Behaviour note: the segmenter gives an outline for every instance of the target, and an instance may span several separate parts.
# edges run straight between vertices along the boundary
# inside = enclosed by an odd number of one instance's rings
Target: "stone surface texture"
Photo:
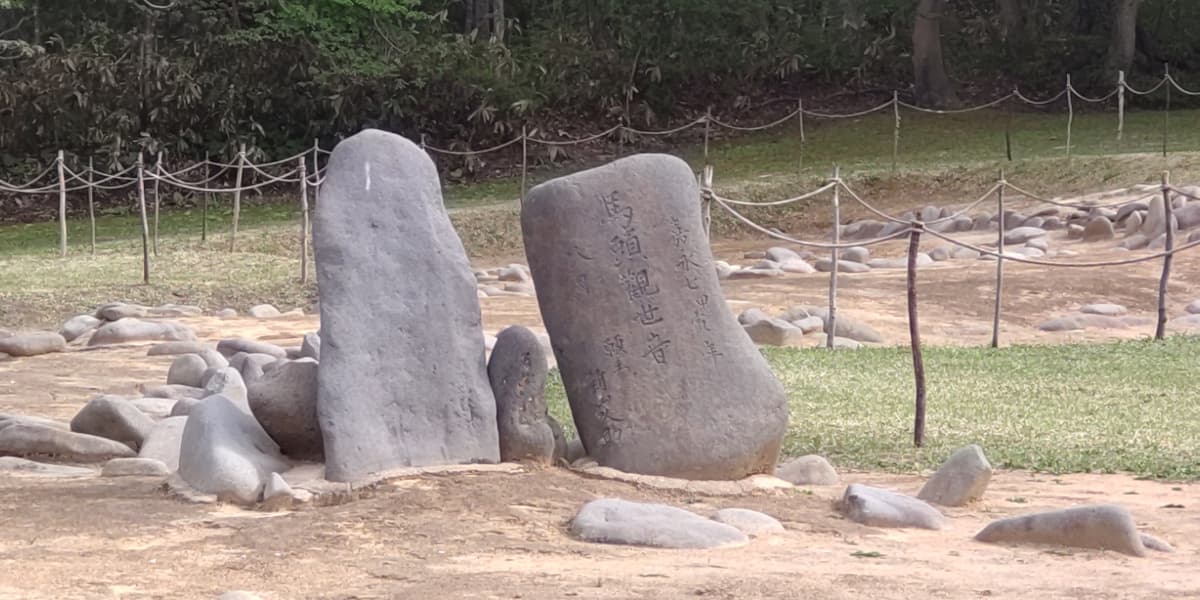
[[[647,504],[609,498],[595,500],[584,505],[569,525],[571,533],[581,540],[590,542],[676,549],[706,549],[741,546],[748,542],[747,536],[735,527],[708,519],[680,508],[659,504]]]

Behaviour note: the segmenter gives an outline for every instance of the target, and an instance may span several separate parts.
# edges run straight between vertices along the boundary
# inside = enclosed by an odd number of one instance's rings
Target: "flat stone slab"
[[[803,486],[830,486],[840,484],[840,479],[834,467],[823,457],[816,455],[806,455],[780,464],[775,471],[775,476],[794,485]]]
[[[104,462],[112,458],[135,456],[135,452],[127,445],[100,437],[66,431],[55,427],[28,423],[18,422],[0,428],[0,456],[12,456],[25,457],[38,456],[53,457],[64,461],[85,463]]]
[[[846,490],[841,502],[841,511],[851,520],[868,526],[898,528],[918,528],[938,530],[944,527],[945,523],[943,515],[930,505],[918,499],[887,490],[852,483]]]
[[[994,521],[976,535],[975,539],[982,542],[1009,544],[1039,544],[1109,550],[1140,557],[1146,554],[1147,545],[1138,531],[1132,516],[1125,508],[1117,505],[1101,504],[1037,513]],[[1150,545],[1154,550],[1170,551],[1170,546],[1154,538],[1150,538]]]
[[[81,467],[43,463],[17,457],[3,456],[0,460],[0,475],[21,477],[56,478],[76,478],[93,477],[97,474],[93,469]]]
[[[684,492],[707,496],[739,496],[760,493],[777,493],[792,489],[793,485],[777,477],[766,475],[754,475],[737,481],[715,480],[693,480],[660,476],[629,473],[608,467],[599,466],[589,460],[583,464],[573,465],[572,470],[582,475],[602,479],[619,481],[653,489]]]
[[[579,539],[588,542],[677,549],[709,549],[739,547],[749,542],[747,536],[734,527],[708,519],[682,509],[660,504],[646,504],[608,498],[588,502],[571,521],[570,532]]]
[[[763,513],[751,510],[738,508],[726,508],[716,512],[712,518],[715,521],[729,525],[737,529],[752,538],[772,535],[785,532],[783,525],[775,518]]]

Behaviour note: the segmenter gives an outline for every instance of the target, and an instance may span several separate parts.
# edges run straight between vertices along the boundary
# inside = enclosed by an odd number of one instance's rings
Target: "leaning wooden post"
[[[521,174],[521,188],[520,199],[522,203],[525,198],[527,190],[528,160],[528,141],[527,126],[523,124],[521,133],[522,151]]]
[[[313,168],[312,172],[314,180],[313,186],[313,198],[316,199],[318,193],[320,174],[319,158],[320,154],[319,140],[314,137],[312,150],[313,164]]]
[[[57,169],[59,181],[59,234],[60,256],[65,258],[67,254],[67,226],[66,222],[67,204],[64,157],[64,152],[60,149],[57,156]]]
[[[911,226],[907,265],[907,302],[911,349],[915,382],[915,402],[914,443],[916,447],[921,447],[924,441],[926,402],[926,386],[918,319],[916,281],[917,257],[924,224],[920,222],[913,222]]]
[[[900,103],[898,96],[898,91],[893,90],[893,103],[895,125],[894,128],[893,153],[892,160],[892,171],[894,174],[897,170],[898,156],[898,152],[900,140],[901,126]]]
[[[1073,87],[1071,83],[1071,79],[1070,74],[1067,74],[1067,82],[1066,93],[1068,108],[1068,117],[1066,141],[1066,156],[1068,160],[1071,158],[1072,145],[1072,133],[1074,116],[1073,103]]]
[[[309,219],[309,209],[307,191],[307,169],[304,156],[300,156],[299,160],[300,188],[300,204],[302,217],[300,238],[301,260],[301,270],[300,281],[302,284],[307,283],[308,277],[308,253]]]
[[[1007,184],[1003,170],[1001,170],[999,176],[999,184],[997,188],[997,209],[999,230],[997,243],[998,251],[996,275],[996,287],[993,320],[993,330],[991,344],[991,348],[999,348],[1000,321],[1002,300],[1003,280],[1003,269],[1005,245],[1005,222],[1004,191]]]
[[[1158,291],[1158,314],[1155,338],[1159,340],[1164,340],[1167,320],[1166,300],[1173,257],[1174,243],[1173,208],[1170,196],[1169,172],[1164,172],[1162,176],[1162,192],[1164,204],[1166,229],[1165,238],[1165,253]]]
[[[146,200],[144,170],[144,161],[141,152],[139,152],[137,164],[137,174],[139,203],[142,231],[143,253],[143,281],[146,285],[150,283],[150,261],[149,238],[149,229]]]
[[[241,144],[239,150],[237,158],[235,183],[232,222],[232,230],[230,242],[230,251],[234,252],[236,248],[236,237],[238,232],[240,212],[240,205],[245,157],[245,144]]]
[[[1118,142],[1123,141],[1123,137],[1125,118],[1126,93],[1125,71],[1118,71],[1118,87],[1117,91],[1118,101],[1118,119],[1117,138]]]
[[[705,228],[706,239],[711,245],[711,231],[712,215],[711,211],[713,202],[712,194],[713,194],[712,188],[714,176],[714,168],[710,165],[703,169],[701,177],[701,182],[702,190],[707,190],[704,207],[704,213],[703,217]]]
[[[834,247],[831,252],[831,263],[829,292],[828,323],[826,345],[827,349],[833,349],[835,345],[837,317],[837,295],[839,264],[839,258],[840,232],[840,168],[835,165],[832,179],[834,183],[832,199],[833,211],[833,234],[832,238]]]
[[[704,159],[704,164],[706,167],[710,165],[710,157],[709,152],[710,148],[711,126],[711,106],[706,109],[706,113],[704,119],[703,157]]]
[[[209,208],[210,192],[204,191],[202,194],[202,230],[201,241],[206,243],[208,228],[208,214]],[[204,180],[205,182],[204,187],[207,189],[210,183],[210,158],[207,151],[204,158]]]
[[[153,252],[155,257],[158,257],[159,228],[160,198],[160,179],[163,172],[162,165],[162,152],[160,151],[156,154],[155,174],[155,178],[153,186],[154,201],[153,212],[154,216],[153,233]]]
[[[799,120],[800,146],[799,155],[798,177],[803,177],[804,159],[804,154],[806,142],[806,138],[804,117],[803,101],[801,97],[798,101],[797,113]]]
[[[89,156],[88,173],[88,205],[91,236],[91,253],[94,257],[96,253],[96,225],[94,207],[94,159]]]

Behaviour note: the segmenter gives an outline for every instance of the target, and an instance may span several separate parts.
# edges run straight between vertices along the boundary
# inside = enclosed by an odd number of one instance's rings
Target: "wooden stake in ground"
[[[1164,340],[1166,331],[1167,315],[1166,301],[1173,256],[1174,245],[1173,208],[1169,192],[1169,173],[1164,172],[1162,179],[1162,190],[1166,228],[1165,237],[1165,253],[1158,291],[1158,316],[1155,336],[1156,340]]]
[[[245,145],[241,144],[237,158],[233,208],[232,223],[232,229],[230,241],[230,252],[236,251],[236,238],[238,231],[240,212],[240,205],[245,157]]]
[[[319,193],[320,170],[319,161],[320,152],[319,141],[318,139],[314,139],[312,152],[313,166],[312,173],[314,182],[312,186],[313,192],[313,198],[315,201]],[[422,135],[422,147],[424,150],[424,139]]]
[[[835,184],[832,197],[833,219],[833,248],[831,252],[831,263],[829,293],[828,322],[826,345],[829,350],[835,347],[837,307],[837,297],[839,262],[839,249],[835,247],[840,245],[840,168],[835,165],[833,173],[833,180]]]
[[[1068,109],[1068,116],[1066,138],[1066,156],[1069,161],[1072,154],[1072,136],[1074,116],[1073,99],[1073,89],[1070,74],[1067,74],[1067,80],[1066,97]]]
[[[926,402],[926,386],[920,337],[917,304],[916,279],[917,260],[923,224],[914,222],[910,234],[907,265],[907,304],[916,397],[915,401],[914,446],[921,447],[924,441]]]
[[[898,155],[900,139],[901,127],[900,102],[898,98],[898,91],[894,90],[893,93],[894,125],[893,154],[892,155],[892,173],[897,172],[898,162]]]
[[[94,207],[94,190],[93,186],[94,180],[94,159],[89,157],[88,172],[88,205],[91,236],[91,253],[94,257],[96,253],[96,225]]]
[[[209,199],[211,194],[205,190],[202,195],[202,225],[201,242],[207,242]],[[205,188],[209,187],[209,165],[209,155],[206,151],[205,157],[204,174]]]
[[[523,125],[521,134],[522,150],[521,175],[521,184],[520,201],[524,202],[527,190],[528,158],[528,138],[527,127]]]
[[[156,156],[156,162],[154,170],[156,175],[153,186],[153,193],[154,197],[153,206],[154,221],[153,228],[153,252],[155,257],[158,257],[159,226],[160,200],[160,177],[163,173],[162,164],[162,153],[160,150]]]
[[[309,210],[307,194],[307,169],[305,159],[302,155],[298,160],[300,187],[300,204],[302,220],[301,222],[300,243],[300,254],[301,266],[300,281],[302,284],[307,282],[308,276],[308,247],[309,225]]]
[[[143,280],[144,284],[150,284],[150,261],[149,238],[149,229],[145,189],[144,168],[144,161],[141,153],[139,152],[137,164],[137,173],[139,204],[142,229],[143,255]]]
[[[999,348],[999,336],[1002,298],[1003,282],[1003,269],[1005,245],[1004,239],[1005,235],[1005,222],[1004,191],[1006,184],[1004,173],[1001,169],[999,176],[999,185],[997,189],[998,225],[999,229],[998,236],[998,250],[996,278],[996,288],[993,321],[993,333],[991,343],[991,348]]]
[[[60,201],[59,206],[60,252],[60,256],[65,258],[67,254],[67,232],[66,217],[67,207],[64,156],[64,152],[60,150],[57,156],[57,166],[59,182],[59,191]]]

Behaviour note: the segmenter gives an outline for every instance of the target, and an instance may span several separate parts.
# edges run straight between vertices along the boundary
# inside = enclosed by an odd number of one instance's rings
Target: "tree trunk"
[[[504,0],[467,0],[465,4],[465,33],[476,31],[479,40],[494,40],[498,42],[503,42],[505,30]]]
[[[945,0],[918,0],[917,12],[913,32],[913,47],[914,87],[917,102],[925,106],[940,107],[954,103],[957,99],[945,71],[941,41],[941,23],[945,6]]]
[[[1132,64],[1136,49],[1138,11],[1142,0],[1115,0],[1114,18],[1112,26],[1107,64],[1108,71],[1114,74],[1118,71],[1129,71]]]
[[[1022,33],[1023,19],[1020,0],[997,0],[1000,18],[1001,35],[1004,40],[1007,41]]]

